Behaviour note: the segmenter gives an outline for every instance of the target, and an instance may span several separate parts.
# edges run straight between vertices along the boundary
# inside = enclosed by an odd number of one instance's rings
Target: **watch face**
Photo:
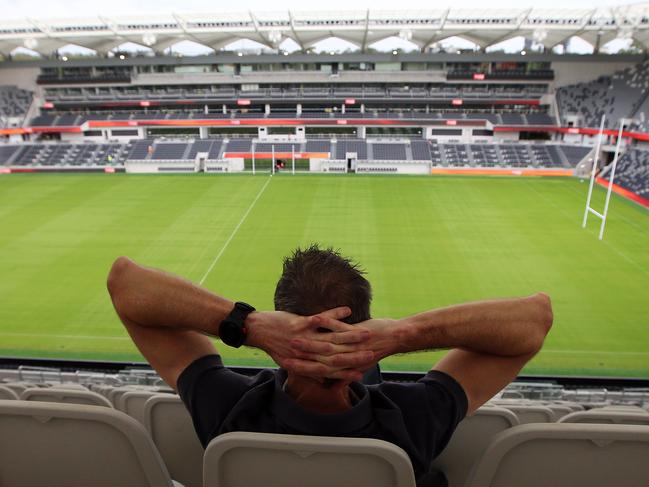
[[[219,336],[225,344],[230,345],[228,346],[238,347],[242,344],[244,336],[243,331],[239,325],[231,321],[224,321],[220,324],[219,331]]]

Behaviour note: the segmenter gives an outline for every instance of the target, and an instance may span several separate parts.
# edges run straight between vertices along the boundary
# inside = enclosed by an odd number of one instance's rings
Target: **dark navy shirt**
[[[323,436],[376,438],[398,445],[410,456],[416,478],[428,472],[432,461],[447,445],[458,423],[466,416],[467,400],[464,390],[451,376],[439,371],[430,371],[420,381],[407,383],[386,382],[368,386],[355,382],[350,385],[358,400],[350,409],[340,413],[322,414],[309,411],[303,408],[282,389],[288,374],[283,370],[264,370],[253,376],[240,375],[224,367],[220,355],[209,355],[196,360],[183,371],[177,382],[179,394],[191,415],[196,432],[204,448],[215,437],[226,432],[239,431]]]

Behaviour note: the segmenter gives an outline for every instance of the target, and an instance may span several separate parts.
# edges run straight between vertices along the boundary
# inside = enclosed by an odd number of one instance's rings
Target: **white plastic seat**
[[[472,471],[466,487],[569,487],[579,486],[598,487],[633,487],[649,484],[649,426],[578,424],[556,423],[552,424],[528,424],[515,427],[501,433],[494,439]]]
[[[109,400],[113,407],[117,408],[117,403],[120,397],[127,392],[138,389],[136,389],[130,386],[119,387],[113,388],[107,392],[106,398]]]
[[[172,477],[187,487],[202,487],[202,469],[204,450],[197,436],[189,413],[178,396],[167,394],[157,394],[147,400],[144,407],[145,426],[162,457]]]
[[[116,409],[124,412],[144,425],[146,424],[144,412],[145,408],[145,404],[147,400],[157,394],[156,392],[146,391],[139,391],[134,390],[127,392],[118,397],[115,405]]]
[[[24,383],[20,382],[8,382],[1,384],[5,387],[7,387],[14,391],[20,397],[21,393],[25,390],[34,386],[29,386]]]
[[[35,401],[48,402],[102,406],[112,408],[111,403],[105,398],[96,393],[89,391],[43,388],[31,388],[23,391],[20,396],[20,399],[26,401]]]
[[[47,387],[50,389],[76,390],[85,391],[89,391],[89,389],[81,384],[71,383],[47,383]]]
[[[12,389],[8,387],[1,385],[0,386],[0,399],[7,400],[18,400],[19,398],[18,394]]]
[[[588,411],[616,411],[620,412],[641,413],[647,413],[644,409],[638,406],[628,405],[611,405],[598,408],[594,408]]]
[[[432,463],[433,468],[440,470],[446,475],[450,487],[462,487],[472,466],[480,457],[494,436],[501,432],[519,424],[517,417],[513,412],[497,406],[481,407],[472,415],[467,417],[459,424],[448,445]]]
[[[594,409],[594,410],[575,412],[563,417],[558,421],[561,423],[580,423],[603,424],[626,424],[645,425],[649,426],[649,415],[645,412],[627,412],[623,410],[600,410]]]
[[[323,437],[242,432],[234,432],[221,435],[211,441],[205,452],[203,470],[203,487],[333,487],[356,486],[387,487],[415,487],[415,481],[411,463],[406,453],[396,445],[376,439]]]
[[[522,405],[518,406],[514,405],[503,405],[503,407],[515,413],[519,420],[520,424],[535,423],[548,423],[555,422],[556,418],[554,412],[548,406],[534,405]]]
[[[39,486],[58,487],[81,486],[106,487],[171,487],[173,483],[155,447],[143,427],[123,413],[103,407],[69,404],[61,404],[11,400],[0,402],[0,468],[2,485],[14,487],[30,487]]]
[[[553,411],[555,419],[558,420],[563,417],[573,412],[574,411],[572,407],[565,405],[552,404],[548,404],[545,406],[549,408]]]

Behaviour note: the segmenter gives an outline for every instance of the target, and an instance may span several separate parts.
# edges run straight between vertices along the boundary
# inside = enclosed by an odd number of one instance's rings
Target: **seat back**
[[[186,487],[202,487],[202,466],[204,450],[195,432],[191,418],[183,403],[178,396],[167,394],[158,394],[149,398],[145,403],[144,410],[145,425],[161,455],[173,479],[180,482]]]
[[[591,410],[587,411],[575,412],[561,418],[558,422],[565,423],[576,423],[607,424],[622,424],[649,425],[649,415],[645,412],[638,413],[636,412],[628,412],[616,410]]]
[[[118,397],[115,405],[116,409],[124,412],[144,425],[146,424],[144,412],[145,408],[145,404],[147,400],[158,393],[147,391],[129,391]]]
[[[203,487],[247,487],[251,486],[312,487],[352,486],[393,487],[414,487],[415,481],[412,466],[406,453],[396,445],[375,439],[308,436],[239,432],[222,434],[212,440],[205,451],[203,470]]]
[[[478,409],[473,415],[465,418],[458,426],[446,448],[433,462],[433,467],[439,469],[446,475],[450,487],[463,487],[466,478],[472,466],[480,457],[494,436],[520,423],[514,413],[501,407],[492,406]]]
[[[31,388],[23,391],[20,396],[20,399],[26,401],[36,401],[86,405],[101,406],[112,408],[111,403],[105,398],[95,392],[78,390],[39,388]]]
[[[495,438],[473,470],[467,482],[466,487],[517,487],[523,485],[527,487],[567,487],[582,486],[597,487],[649,485],[649,426],[577,424],[556,423],[552,424],[528,424],[515,427],[501,433]]]
[[[550,404],[545,405],[552,410],[554,414],[555,420],[558,420],[563,417],[575,411],[572,407],[566,405]]]
[[[554,412],[548,406],[532,405],[522,405],[520,406],[511,405],[501,406],[515,413],[518,419],[520,424],[535,423],[544,423],[555,422],[556,418]]]
[[[8,387],[0,385],[0,399],[9,400],[18,400],[19,398],[18,394],[12,389]]]
[[[135,390],[132,386],[125,386],[123,387],[118,387],[114,388],[107,392],[106,397],[113,406],[113,407],[117,408],[117,404],[121,396],[127,392]]]
[[[9,400],[0,402],[0,468],[2,485],[17,487],[47,486],[52,487],[84,486],[103,487],[171,487],[172,482],[161,458],[143,427],[123,413],[104,407]]]

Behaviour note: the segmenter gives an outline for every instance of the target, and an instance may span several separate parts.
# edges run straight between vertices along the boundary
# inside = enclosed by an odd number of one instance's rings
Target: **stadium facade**
[[[592,165],[601,116],[606,116],[601,176],[605,178],[619,125],[625,127],[619,191],[645,204],[649,177],[643,163],[648,140],[649,68],[644,54],[601,54],[599,49],[613,39],[629,38],[644,50],[649,39],[647,3],[630,6],[594,9],[437,10],[394,12],[381,11],[196,14],[132,18],[98,18],[46,21],[16,21],[0,24],[0,50],[7,58],[0,65],[1,134],[0,159],[4,171],[65,170],[151,172],[230,172],[263,168],[280,161],[298,170],[370,173],[472,173],[562,175],[585,174]],[[161,55],[165,48],[187,39],[215,50],[215,54],[189,57]],[[368,53],[370,44],[393,36],[413,43],[420,52]],[[315,54],[311,50],[316,43],[332,36],[355,44],[359,52]],[[593,55],[557,54],[554,49],[577,36],[594,45]],[[437,52],[436,42],[455,36],[475,43],[477,51]],[[485,51],[489,46],[521,36],[529,48],[515,54]],[[266,47],[262,54],[224,51],[235,39],[251,39]],[[97,56],[69,57],[56,53],[69,43],[94,50]],[[125,42],[140,43],[159,55],[134,55],[114,50]],[[38,60],[11,60],[10,51],[22,46],[46,55]],[[290,54],[278,48],[285,39],[292,39],[302,50]]]

